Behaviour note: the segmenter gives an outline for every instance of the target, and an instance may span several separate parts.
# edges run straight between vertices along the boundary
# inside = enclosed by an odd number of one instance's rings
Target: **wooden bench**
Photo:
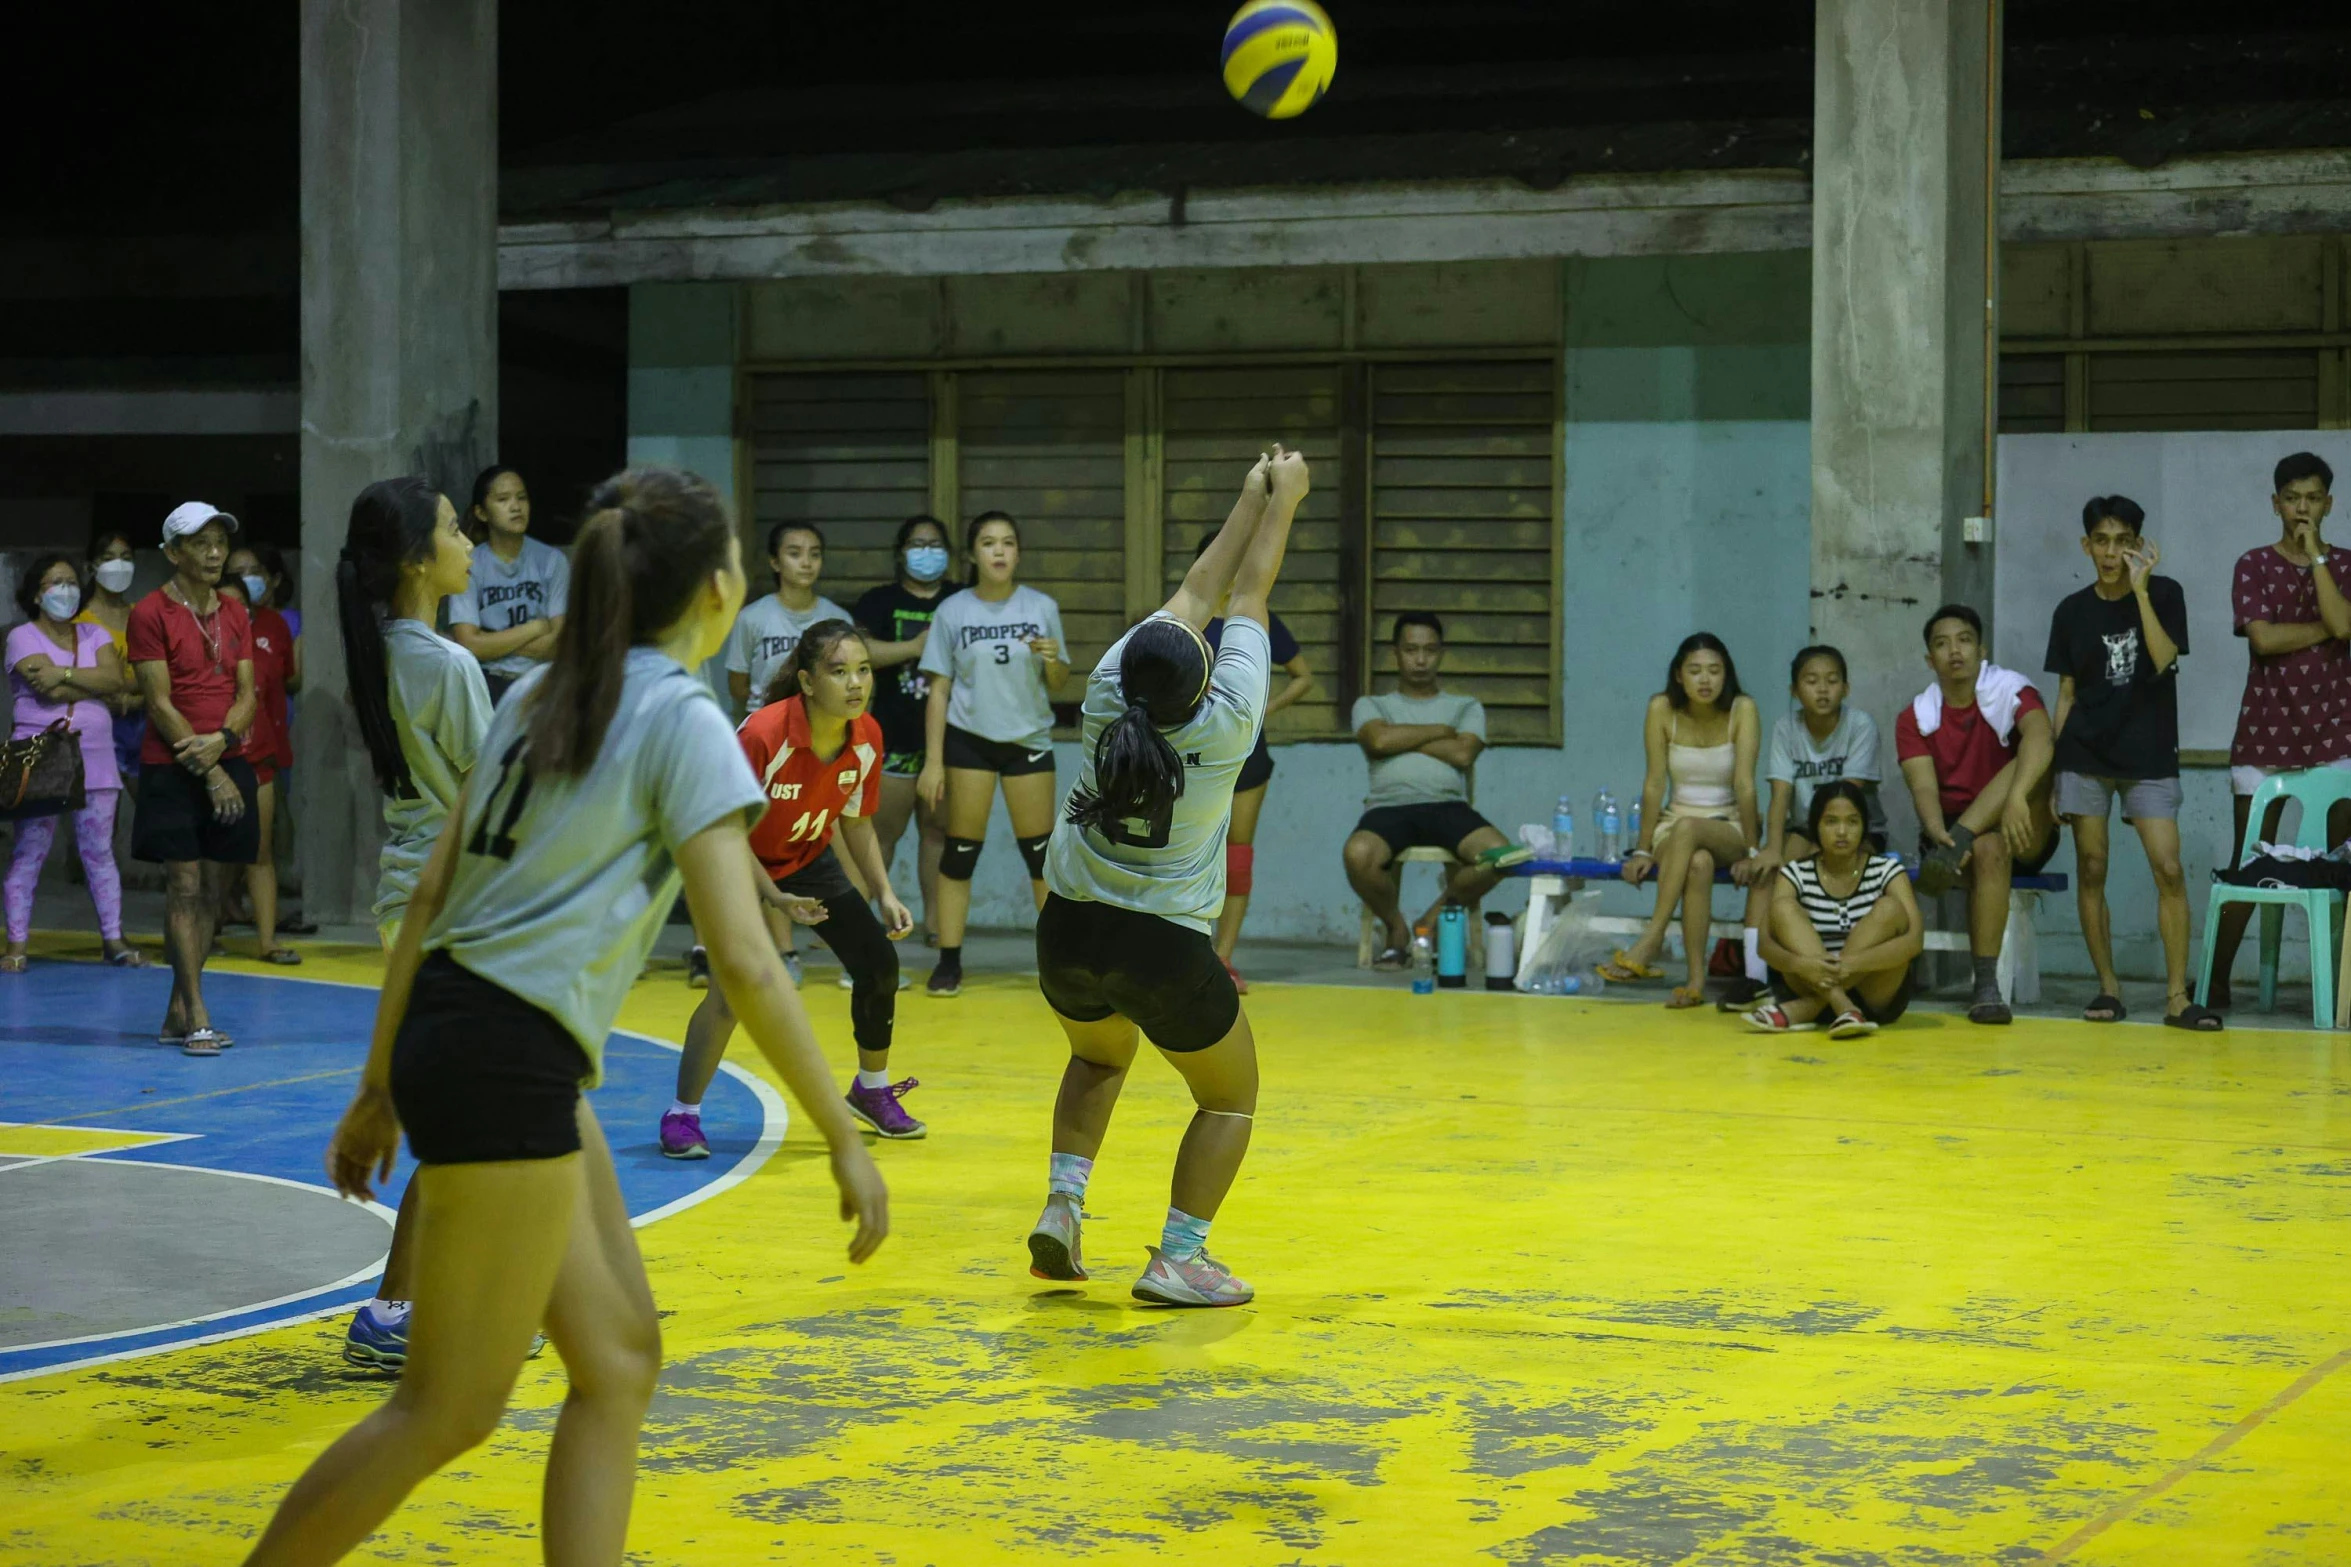
[[[1515,867],[1505,874],[1529,880],[1529,905],[1520,934],[1520,961],[1517,980],[1522,986],[1530,980],[1534,955],[1567,897],[1587,881],[1617,881],[1620,866],[1615,862],[1580,858],[1563,861],[1537,859]],[[2040,991],[2037,934],[2034,920],[2042,894],[2068,890],[2070,880],[2061,873],[2013,876],[2009,915],[1998,968],[2000,992],[2012,1005],[2038,1002]],[[1925,933],[1924,951],[1966,953],[1972,948],[1967,930],[1930,930]],[[1635,937],[1648,925],[1645,919],[1623,916],[1598,916],[1591,922],[1596,930]],[[1743,920],[1711,920],[1708,939],[1740,939],[1744,929]],[[1726,870],[1717,872],[1717,884],[1732,881]]]

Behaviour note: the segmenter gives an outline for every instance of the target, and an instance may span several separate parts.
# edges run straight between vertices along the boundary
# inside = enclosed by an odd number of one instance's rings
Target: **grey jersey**
[[[1469,774],[1435,757],[1416,751],[1370,760],[1366,808],[1467,801]],[[1441,691],[1427,698],[1414,698],[1395,692],[1359,697],[1351,712],[1351,728],[1358,733],[1374,719],[1401,726],[1444,725],[1459,733],[1485,739],[1486,721],[1482,704],[1468,695]]]
[[[745,674],[750,685],[745,711],[755,711],[764,704],[766,689],[809,627],[829,619],[851,620],[849,613],[821,594],[806,612],[788,609],[775,594],[770,593],[743,607],[725,646],[725,664],[728,672]]]
[[[941,600],[934,614],[919,666],[924,673],[952,679],[947,721],[954,727],[991,741],[1020,744],[1034,750],[1050,746],[1053,717],[1043,678],[1043,665],[1027,645],[1032,638],[1049,637],[1061,646],[1064,660],[1069,656],[1057,602],[1049,596],[1028,586],[1017,586],[1005,600],[991,604],[974,588]]]
[[[504,632],[537,619],[551,620],[566,614],[569,568],[564,552],[542,541],[526,537],[516,560],[511,565],[500,558],[488,542],[475,546],[469,589],[448,599],[449,624],[471,624],[488,633]],[[541,661],[519,653],[486,662],[485,672],[512,679],[541,666]]]
[[[601,1075],[601,1050],[619,1008],[676,900],[682,880],[674,858],[678,846],[731,815],[747,825],[768,802],[726,717],[704,682],[658,651],[640,646],[629,650],[619,705],[593,763],[578,777],[531,777],[522,761],[532,695],[545,673],[528,675],[496,710],[464,813],[447,829],[465,834],[447,901],[423,943],[427,951],[446,949],[463,967],[539,1007],[564,1024],[589,1056],[589,1086]]]
[[[379,925],[403,916],[437,835],[477,761],[493,708],[482,667],[465,649],[416,620],[395,619],[383,624],[389,706],[416,795],[411,798],[385,800],[382,814],[387,837],[380,856],[378,895],[372,911]]]
[[[1268,630],[1254,619],[1228,618],[1201,707],[1188,724],[1164,734],[1186,765],[1186,786],[1164,822],[1130,822],[1117,843],[1062,819],[1056,826],[1047,857],[1046,878],[1050,891],[1070,900],[1100,902],[1164,918],[1206,934],[1212,931],[1226,895],[1225,847],[1234,784],[1264,721],[1271,660]],[[1094,751],[1102,731],[1126,709],[1117,671],[1126,640],[1122,636],[1091,673],[1082,710],[1079,790],[1095,787]]]

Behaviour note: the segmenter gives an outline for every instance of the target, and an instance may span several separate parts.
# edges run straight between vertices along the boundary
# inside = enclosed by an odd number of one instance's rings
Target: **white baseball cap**
[[[216,518],[232,533],[238,530],[240,524],[234,516],[201,501],[189,501],[176,506],[167,516],[163,524],[162,539],[166,546],[180,539],[195,535]]]

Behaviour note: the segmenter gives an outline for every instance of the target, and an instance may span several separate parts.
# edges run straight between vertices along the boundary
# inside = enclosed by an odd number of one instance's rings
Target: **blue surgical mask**
[[[257,575],[242,575],[240,579],[244,587],[249,607],[257,608],[263,605],[267,592],[267,582],[265,578]]]
[[[79,608],[81,596],[78,586],[70,583],[60,583],[44,589],[39,596],[39,602],[44,612],[53,619],[60,621],[70,621]]]
[[[914,581],[925,583],[937,581],[946,574],[950,563],[950,553],[944,546],[930,545],[916,545],[905,550],[905,566],[907,575]]]

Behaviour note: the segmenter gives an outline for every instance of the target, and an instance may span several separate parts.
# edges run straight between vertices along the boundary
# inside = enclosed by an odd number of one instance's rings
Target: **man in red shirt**
[[[2281,538],[2246,552],[2236,563],[2232,592],[2234,630],[2249,644],[2248,674],[2230,754],[2235,831],[2231,841],[2232,865],[2244,838],[2252,794],[2271,772],[2322,767],[2351,767],[2351,599],[2351,551],[2324,542],[2319,529],[2331,509],[2332,468],[2316,454],[2301,452],[2282,458],[2274,468],[2272,506],[2281,523]],[[2230,972],[2253,905],[2228,905],[2213,932],[2212,977],[2204,1005],[2225,1010],[2230,1004]],[[2328,842],[2340,845],[2351,828],[2342,807],[2330,813]],[[2263,825],[2262,838],[2274,837],[2283,804],[2273,805]]]
[[[242,754],[257,711],[250,628],[244,607],[216,591],[237,519],[200,501],[175,507],[163,524],[163,547],[176,575],[132,608],[126,629],[127,653],[145,699],[148,725],[141,749],[142,779],[131,843],[135,858],[165,864],[167,875],[167,946],[175,984],[158,1040],[192,1055],[215,1055],[234,1041],[213,1027],[201,990],[201,971],[210,949],[229,866],[251,865],[258,851],[255,774]]]
[[[2051,798],[2053,739],[2046,707],[2028,678],[1986,661],[1980,616],[1971,608],[1952,603],[1936,610],[1925,625],[1926,659],[1936,681],[1896,718],[1896,752],[1921,822],[1920,892],[1934,895],[1967,881],[1975,991],[1968,1017],[1978,1023],[2007,1024],[2013,1015],[1999,991],[1996,971],[2009,911],[2011,875],[2039,872],[2058,846]]]

